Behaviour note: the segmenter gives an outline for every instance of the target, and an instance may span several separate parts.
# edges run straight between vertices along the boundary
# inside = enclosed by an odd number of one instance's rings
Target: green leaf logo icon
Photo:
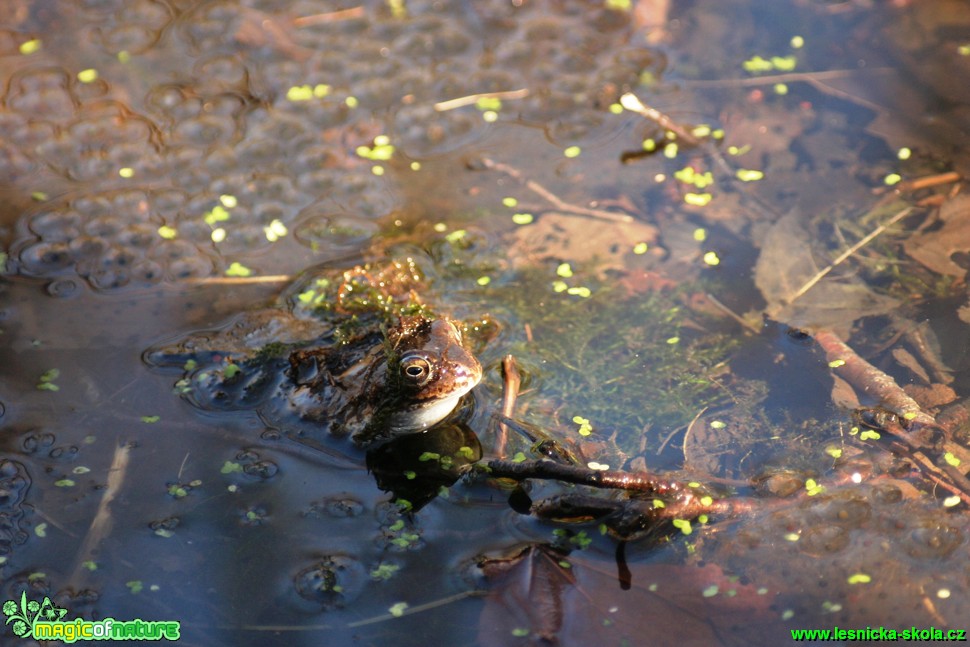
[[[67,609],[57,607],[46,595],[42,603],[27,599],[25,590],[20,597],[19,606],[16,600],[8,600],[3,603],[2,608],[3,613],[6,618],[5,625],[13,623],[12,630],[16,636],[26,638],[32,636],[34,623],[39,620],[44,620],[53,622],[62,620],[67,613]]]

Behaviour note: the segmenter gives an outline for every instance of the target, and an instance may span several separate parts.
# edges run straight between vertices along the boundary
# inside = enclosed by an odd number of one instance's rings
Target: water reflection
[[[465,423],[439,425],[423,433],[398,437],[368,450],[366,454],[367,469],[373,474],[379,488],[392,493],[396,501],[405,500],[413,512],[417,512],[441,492],[454,485],[466,471],[465,467],[481,460],[483,452],[481,444],[476,434]]]

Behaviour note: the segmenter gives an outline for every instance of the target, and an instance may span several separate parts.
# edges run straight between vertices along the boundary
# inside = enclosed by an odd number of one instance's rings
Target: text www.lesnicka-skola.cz
[[[832,629],[791,629],[791,636],[794,641],[902,641],[920,642],[929,641],[966,641],[966,630],[958,629],[918,628],[914,626],[910,628],[899,630],[882,627],[869,627],[854,629],[841,628],[836,626]]]

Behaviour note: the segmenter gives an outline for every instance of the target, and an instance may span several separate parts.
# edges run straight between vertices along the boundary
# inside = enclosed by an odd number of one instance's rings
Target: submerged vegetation
[[[505,350],[515,356],[527,373],[524,400],[528,418],[540,425],[552,422],[577,439],[574,417],[585,417],[599,439],[611,438],[626,454],[638,454],[648,447],[656,448],[670,431],[687,424],[700,411],[725,398],[715,375],[735,343],[726,335],[700,329],[675,294],[651,293],[629,296],[617,285],[598,285],[586,298],[551,292],[549,278],[537,272],[524,272],[498,290],[494,298],[513,313],[518,326],[529,326],[528,336],[519,331]]]

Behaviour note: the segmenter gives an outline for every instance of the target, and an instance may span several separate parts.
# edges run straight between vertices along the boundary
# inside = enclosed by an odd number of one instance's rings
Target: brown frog
[[[300,416],[328,426],[330,433],[349,435],[360,445],[378,438],[422,431],[441,421],[455,409],[461,397],[479,383],[482,373],[480,362],[464,347],[460,325],[446,318],[428,318],[418,315],[401,317],[397,323],[384,331],[383,343],[369,335],[350,344],[296,351],[289,356],[291,382],[295,387],[288,398]]]
[[[284,294],[279,307],[242,314],[222,330],[196,333],[173,344],[146,352],[149,364],[182,366],[187,374],[175,387],[195,405],[208,410],[254,409],[268,425],[296,436],[350,436],[357,445],[425,430],[444,419],[482,378],[482,366],[464,344],[461,324],[433,313],[417,299],[416,288],[421,286],[419,272],[410,260],[375,271],[362,266],[336,275],[307,275]]]

